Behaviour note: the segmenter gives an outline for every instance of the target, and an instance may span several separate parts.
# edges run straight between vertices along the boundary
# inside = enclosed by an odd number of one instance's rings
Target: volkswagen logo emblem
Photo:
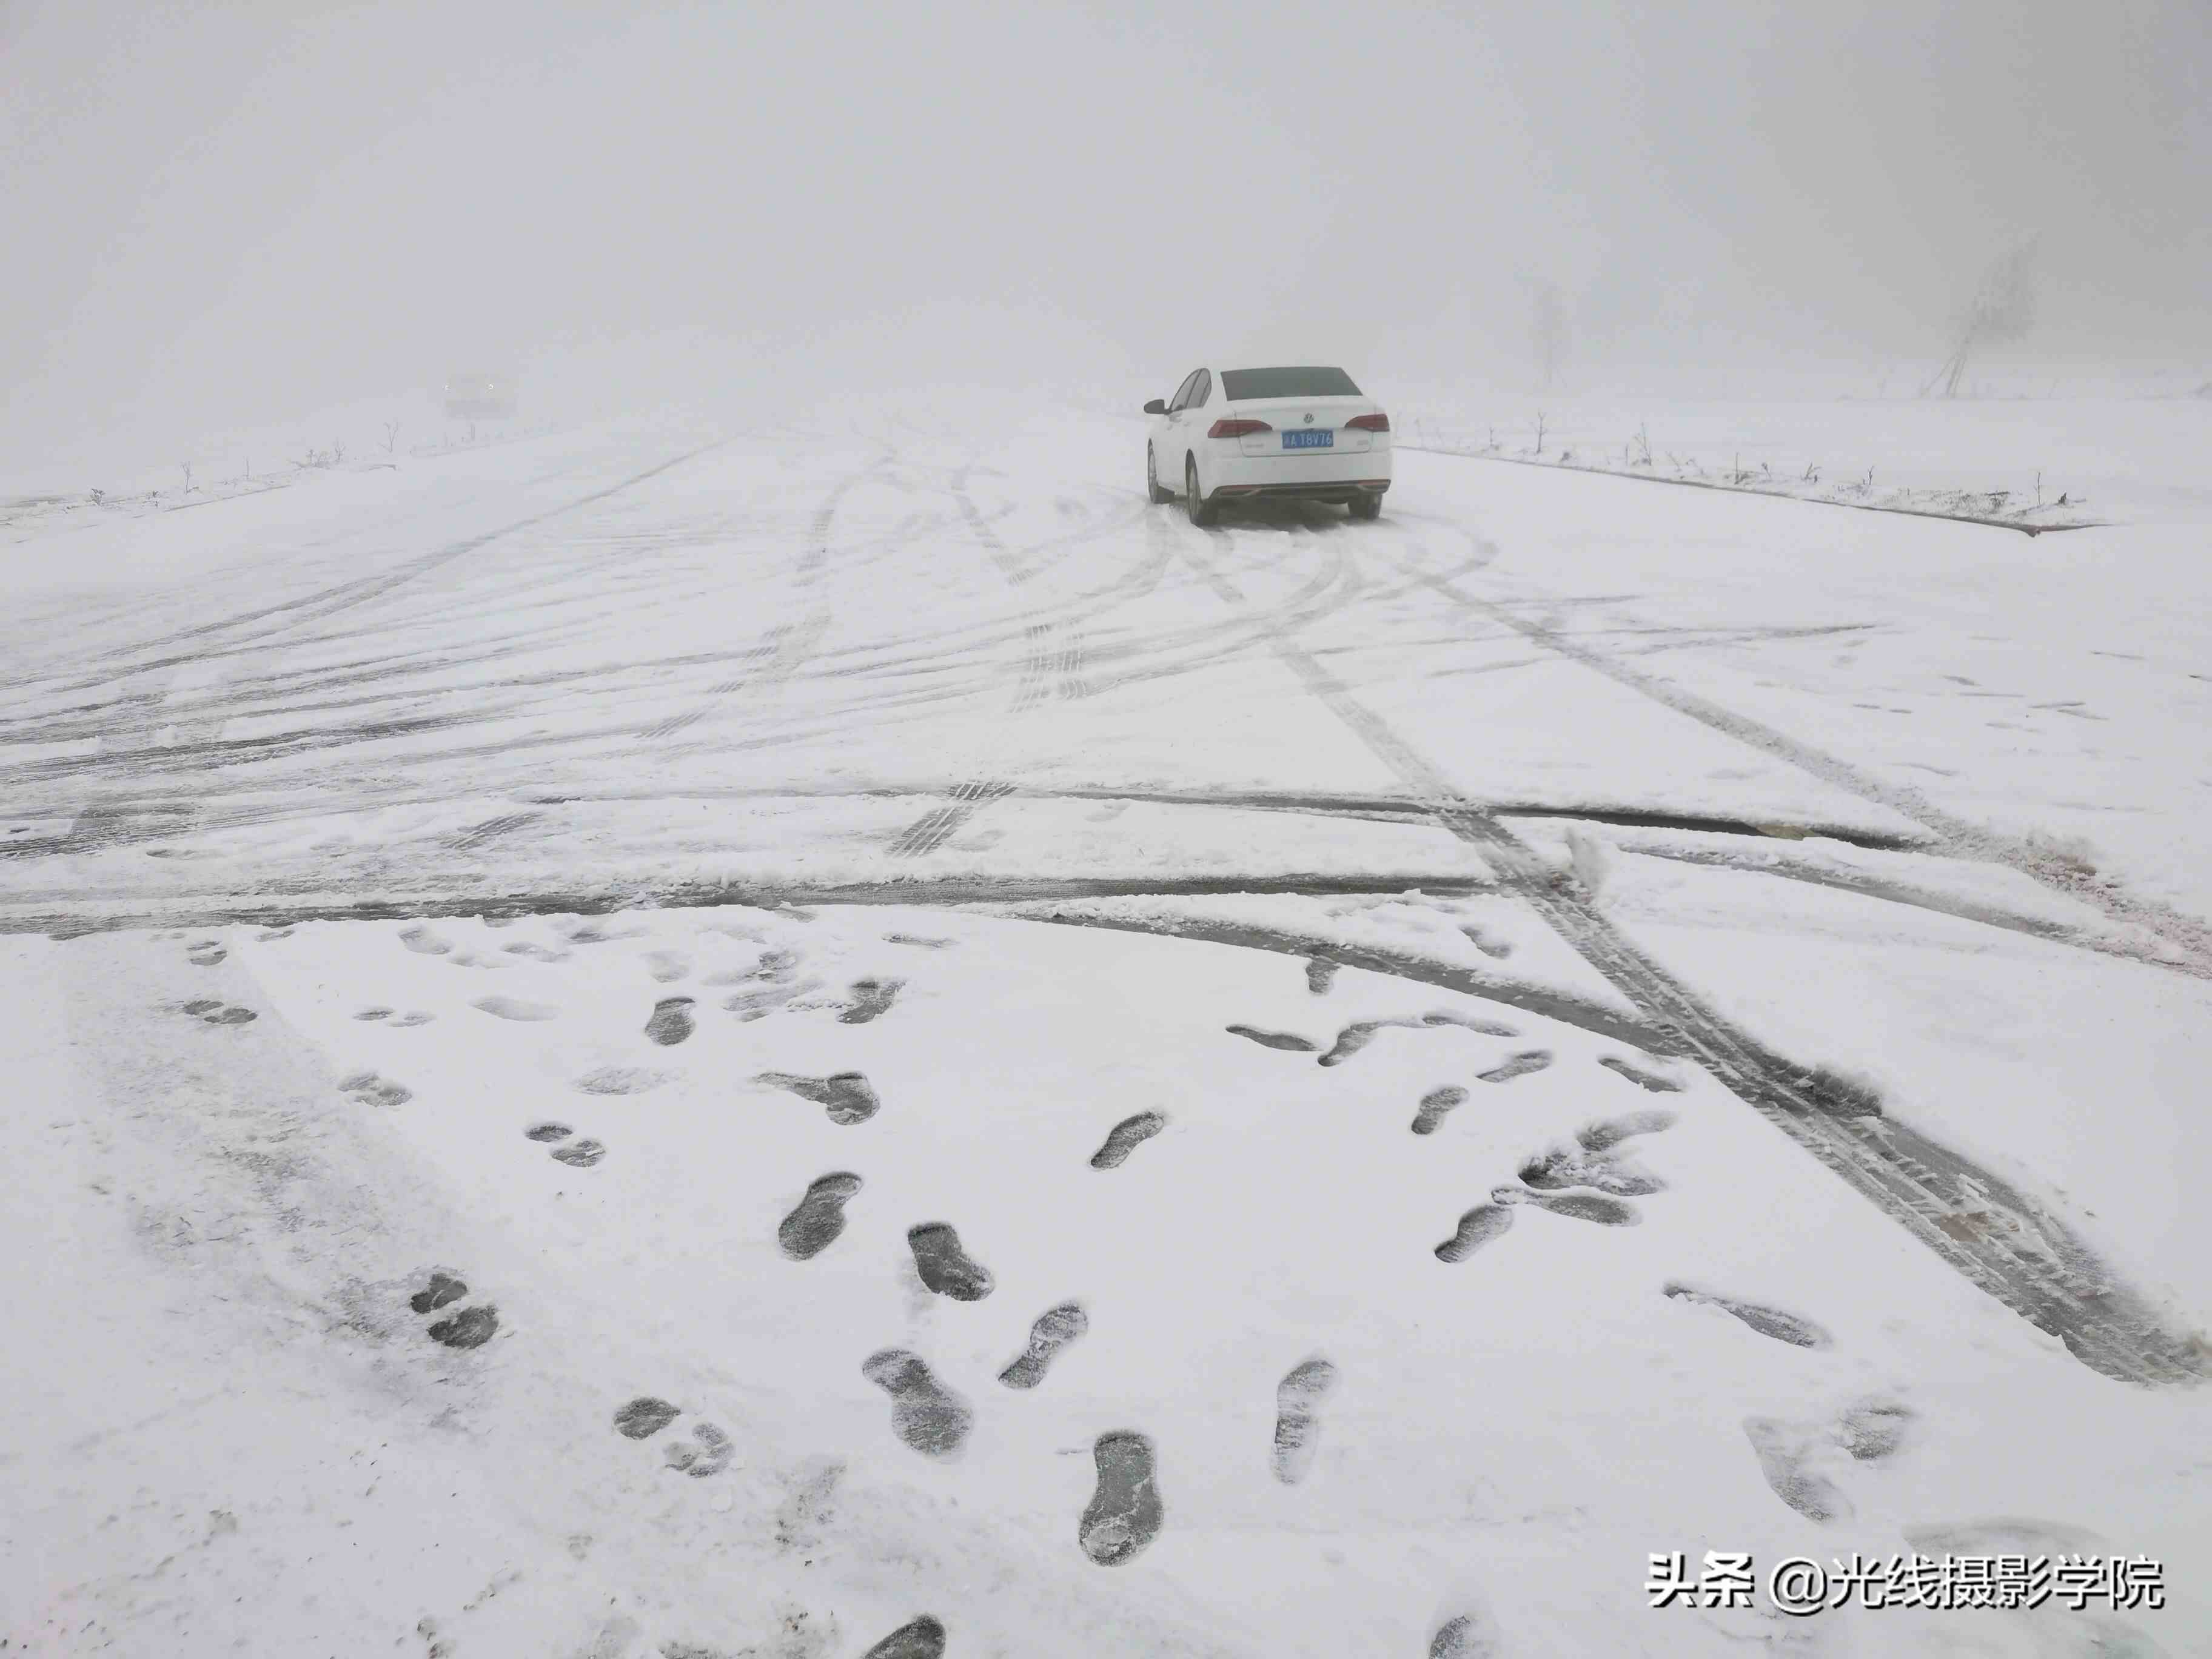
[[[1314,417],[1311,412],[1309,411],[1304,415],[1303,419],[1304,423],[1309,424],[1312,422]]]

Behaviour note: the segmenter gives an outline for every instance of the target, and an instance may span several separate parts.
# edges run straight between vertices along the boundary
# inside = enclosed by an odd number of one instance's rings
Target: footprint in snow
[[[1658,1133],[1671,1127],[1678,1120],[1674,1113],[1664,1109],[1650,1109],[1591,1122],[1577,1131],[1577,1140],[1586,1152],[1604,1153],[1627,1139],[1640,1135]]]
[[[188,959],[193,965],[210,966],[218,965],[227,958],[227,950],[215,940],[204,940],[189,946]]]
[[[283,927],[262,932],[255,936],[257,942],[271,942],[286,939],[292,936],[294,930],[291,927]]]
[[[782,1220],[778,1229],[778,1243],[784,1255],[794,1261],[811,1260],[839,1237],[846,1226],[845,1204],[864,1186],[860,1176],[840,1170],[816,1178],[798,1204]]]
[[[1619,1197],[1649,1195],[1666,1190],[1666,1184],[1659,1176],[1638,1167],[1617,1152],[1590,1152],[1578,1145],[1559,1146],[1526,1159],[1516,1172],[1524,1186],[1540,1191],[1559,1191],[1584,1187]]]
[[[1070,1301],[1047,1310],[1033,1322],[1024,1352],[1000,1372],[999,1380],[1008,1388],[1025,1390],[1037,1388],[1060,1350],[1087,1334],[1089,1324],[1087,1314],[1080,1304]]]
[[[550,1143],[565,1140],[574,1133],[573,1129],[566,1124],[553,1121],[545,1121],[532,1125],[525,1131],[526,1138],[536,1142]]]
[[[661,1046],[674,1046],[688,1039],[694,1033],[695,1024],[691,1009],[695,1000],[686,995],[663,999],[658,1002],[644,1029],[646,1036]]]
[[[1244,1024],[1231,1024],[1224,1028],[1231,1034],[1237,1035],[1273,1049],[1297,1052],[1313,1052],[1317,1045],[1304,1038],[1292,1034],[1267,1031]]]
[[[599,1068],[576,1079],[573,1086],[583,1092],[597,1095],[627,1095],[641,1093],[659,1086],[669,1080],[669,1074],[642,1068],[610,1066]]]
[[[777,1071],[757,1074],[752,1081],[778,1087],[824,1107],[830,1121],[842,1126],[854,1126],[866,1122],[879,1109],[880,1101],[865,1075],[858,1072],[841,1073],[820,1079]]]
[[[1295,1485],[1305,1479],[1317,1452],[1318,1408],[1335,1387],[1337,1368],[1325,1358],[1313,1358],[1297,1365],[1281,1379],[1277,1390],[1279,1407],[1273,1440],[1273,1465],[1275,1478],[1284,1485]]]
[[[1468,1096],[1467,1089],[1455,1086],[1445,1086],[1431,1091],[1422,1097],[1418,1112],[1411,1125],[1412,1133],[1426,1136],[1435,1133],[1448,1114],[1465,1102]]]
[[[691,1427],[692,1440],[674,1442],[662,1448],[665,1466],[696,1478],[706,1478],[720,1473],[731,1462],[734,1449],[730,1436],[711,1422],[698,1420]]]
[[[550,1154],[553,1158],[572,1167],[586,1168],[594,1166],[605,1158],[607,1149],[597,1139],[585,1138],[552,1148]]]
[[[356,1012],[353,1018],[359,1021],[381,1021],[389,1018],[395,1011],[386,1006],[373,1006]]]
[[[1461,927],[1460,932],[1482,953],[1495,959],[1504,959],[1511,955],[1514,947],[1510,943],[1494,938],[1480,927],[1473,925]]]
[[[425,1287],[410,1297],[410,1306],[418,1315],[428,1314],[469,1294],[465,1282],[442,1272],[433,1272]]]
[[[867,1650],[862,1659],[941,1659],[945,1651],[946,1634],[944,1626],[935,1618],[926,1614],[912,1620]]]
[[[218,1000],[201,999],[182,1004],[180,1012],[197,1018],[207,1024],[217,1025],[232,1025],[252,1022],[258,1018],[254,1011],[234,1006],[225,1005]]]
[[[1518,1187],[1505,1186],[1492,1189],[1492,1202],[1500,1205],[1528,1205],[1561,1217],[1613,1226],[1640,1225],[1641,1215],[1633,1206],[1619,1199],[1601,1194],[1580,1193],[1553,1194],[1530,1191]]]
[[[1463,1261],[1511,1228],[1515,1218],[1512,1208],[1492,1202],[1473,1208],[1461,1217],[1454,1235],[1434,1248],[1437,1259],[1451,1264]]]
[[[1611,1055],[1601,1057],[1597,1063],[1650,1092],[1679,1092],[1684,1087],[1680,1082],[1658,1073],[1642,1069],[1622,1059]]]
[[[1776,1495],[1790,1507],[1814,1522],[1850,1521],[1854,1509],[1841,1491],[1819,1472],[1805,1467],[1810,1446],[1804,1432],[1777,1419],[1761,1417],[1746,1418],[1743,1425],[1765,1480]]]
[[[569,960],[571,953],[529,942],[521,941],[501,947],[505,952],[528,959],[546,963],[556,963]]]
[[[1692,1304],[1714,1306],[1725,1311],[1762,1336],[1808,1349],[1824,1349],[1832,1346],[1832,1337],[1824,1328],[1808,1319],[1768,1306],[1716,1294],[1674,1280],[1662,1287],[1665,1297]]]
[[[1428,1650],[1428,1659],[1497,1659],[1504,1650],[1494,1621],[1482,1611],[1472,1609],[1447,1620],[1433,1634]]]
[[[692,962],[689,956],[676,950],[657,950],[647,953],[645,959],[651,977],[658,982],[667,983],[681,981],[692,971]]]
[[[465,1350],[478,1347],[489,1341],[500,1328],[495,1305],[486,1304],[458,1310],[454,1315],[429,1327],[428,1334],[433,1340],[450,1347]]]
[[[1897,1401],[1876,1398],[1857,1402],[1843,1412],[1834,1430],[1837,1441],[1855,1460],[1863,1462],[1881,1462],[1899,1449],[1917,1415],[1910,1407]]]
[[[979,1301],[990,1294],[995,1280],[988,1270],[967,1254],[951,1224],[937,1222],[919,1224],[910,1229],[908,1236],[920,1279],[931,1292],[962,1302]]]
[[[416,923],[401,930],[398,937],[409,951],[420,954],[446,956],[452,949],[450,943],[435,934],[426,927]]]
[[[1340,964],[1333,959],[1317,957],[1308,959],[1305,964],[1305,975],[1309,992],[1315,995],[1324,995],[1331,989]]]
[[[617,1432],[636,1441],[648,1438],[667,1426],[680,1413],[680,1407],[656,1397],[639,1396],[617,1409],[614,1415],[614,1425]]]
[[[486,1013],[508,1021],[543,1023],[557,1019],[562,1012],[556,1006],[503,995],[495,994],[476,1000],[471,1006]]]
[[[1497,1066],[1477,1074],[1480,1080],[1494,1084],[1504,1084],[1522,1076],[1547,1068],[1553,1061],[1550,1051],[1531,1050],[1515,1054]]]
[[[425,1012],[415,1011],[396,1015],[388,1020],[388,1027],[394,1029],[404,1029],[419,1026],[432,1022],[436,1016]]]
[[[870,1357],[861,1367],[864,1377],[889,1394],[893,1403],[893,1427],[900,1440],[915,1452],[935,1457],[947,1457],[957,1452],[973,1426],[973,1412],[967,1403],[936,1379],[921,1357],[905,1349],[885,1349]]]
[[[880,981],[871,978],[854,981],[850,988],[852,1004],[837,1016],[839,1022],[852,1024],[869,1023],[889,1010],[902,986],[899,980]]]
[[[1147,1111],[1129,1116],[1116,1124],[1089,1161],[1093,1169],[1105,1170],[1120,1167],[1139,1145],[1159,1133],[1167,1126],[1167,1115],[1156,1111]]]
[[[1483,1035],[1509,1037],[1517,1035],[1513,1029],[1489,1022],[1442,1012],[1411,1018],[1392,1018],[1356,1022],[1344,1028],[1330,1049],[1320,1056],[1318,1064],[1331,1066],[1340,1065],[1370,1044],[1382,1029],[1434,1029],[1449,1026],[1464,1029]]]
[[[342,1080],[338,1085],[340,1091],[367,1104],[385,1107],[402,1105],[413,1098],[411,1091],[371,1071],[354,1074]]]
[[[1101,1435],[1093,1446],[1097,1486],[1079,1523],[1079,1541],[1085,1554],[1097,1565],[1115,1565],[1127,1562],[1153,1541],[1164,1523],[1164,1507],[1158,1491],[1155,1455],[1149,1438],[1134,1431],[1117,1431]]]

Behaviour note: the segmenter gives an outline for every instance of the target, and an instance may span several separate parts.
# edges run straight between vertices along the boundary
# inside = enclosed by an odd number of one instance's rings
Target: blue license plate
[[[1332,448],[1334,442],[1334,431],[1327,429],[1315,430],[1289,430],[1283,433],[1283,447],[1285,450]]]

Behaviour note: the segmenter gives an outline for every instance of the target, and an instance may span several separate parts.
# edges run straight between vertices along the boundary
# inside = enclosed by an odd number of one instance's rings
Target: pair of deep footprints
[[[477,1348],[490,1340],[500,1327],[496,1305],[488,1303],[461,1309],[428,1327],[427,1335],[444,1346],[462,1350]],[[416,1315],[428,1315],[443,1309],[471,1293],[465,1281],[441,1271],[432,1273],[425,1287],[410,1297],[410,1307]]]
[[[575,1138],[572,1127],[552,1120],[536,1123],[525,1131],[526,1139],[549,1146],[550,1155],[555,1159],[573,1167],[586,1168],[594,1166],[605,1157],[606,1147],[594,1138]]]
[[[662,1449],[666,1467],[695,1478],[708,1478],[726,1469],[733,1456],[734,1445],[728,1433],[706,1419],[696,1419],[692,1425],[690,1440],[673,1442]],[[658,1397],[639,1396],[627,1402],[614,1414],[614,1427],[625,1437],[641,1441],[658,1434],[681,1414],[681,1408]]]
[[[1488,1201],[1463,1213],[1452,1236],[1434,1247],[1437,1258],[1449,1264],[1462,1261],[1511,1228],[1517,1206],[1531,1206],[1563,1217],[1610,1225],[1637,1225],[1641,1216],[1625,1199],[1664,1190],[1661,1179],[1626,1161],[1615,1149],[1628,1138],[1665,1130],[1677,1120],[1670,1111],[1648,1109],[1586,1125],[1572,1142],[1526,1159],[1517,1172],[1521,1184],[1495,1187]]]
[[[672,1047],[685,1041],[696,1032],[693,997],[678,995],[659,1000],[643,1030],[646,1036],[657,1044]],[[857,1024],[870,1022],[888,1011],[903,984],[898,980],[881,981],[871,978],[854,981],[850,988],[852,1001],[836,1016],[841,1023]],[[759,1010],[757,999],[742,994],[731,1000],[731,1011],[744,1014]]]

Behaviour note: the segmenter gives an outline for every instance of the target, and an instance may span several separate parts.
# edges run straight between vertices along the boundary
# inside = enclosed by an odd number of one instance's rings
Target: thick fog
[[[1994,254],[2038,235],[2038,359],[2212,365],[2212,11],[2197,0],[1994,0],[1426,6],[1275,0],[1271,4],[580,5],[568,0],[188,6],[137,0],[0,7],[0,217],[9,256],[0,350],[6,459],[188,441],[193,433],[436,384],[449,368],[513,364],[563,397],[765,409],[847,387],[949,383],[1164,391],[1201,356],[1341,359],[1379,380],[1530,382],[1535,296],[1557,289],[1577,384],[1784,391],[1808,364],[1937,366],[1949,315]]]

